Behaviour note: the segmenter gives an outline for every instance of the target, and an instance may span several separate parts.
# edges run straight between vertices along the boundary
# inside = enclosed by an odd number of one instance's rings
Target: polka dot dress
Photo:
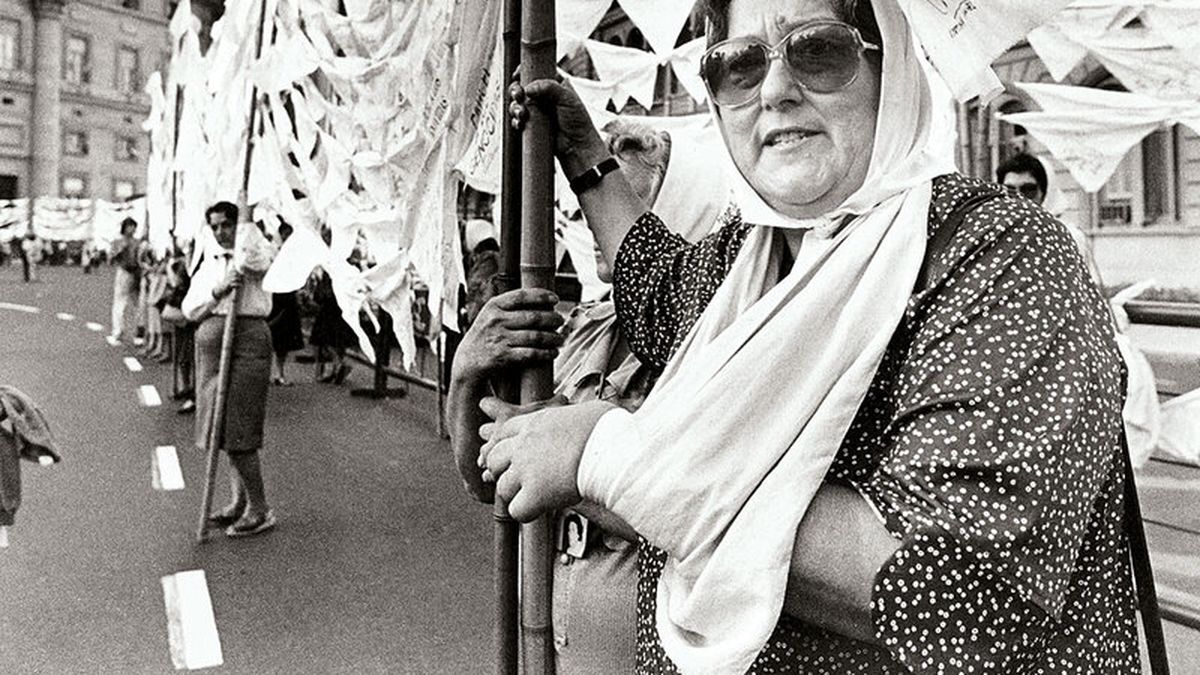
[[[825,674],[866,673],[1138,673],[1140,668],[1128,547],[1122,528],[1124,459],[1121,412],[1125,371],[1113,340],[1107,311],[1066,228],[1031,201],[998,195],[970,212],[934,262],[928,286],[913,296],[827,478],[855,488],[874,506],[902,547],[877,573],[871,607],[877,645],[865,645],[784,615],[749,672]],[[616,301],[623,325],[638,357],[659,367],[666,362],[725,278],[750,228],[730,209],[724,228],[693,247],[671,233],[651,214],[643,215],[622,244],[615,269]],[[643,542],[641,549],[638,624],[638,672],[676,673],[660,645],[654,623],[655,588],[667,555]],[[930,215],[930,235],[962,202],[996,188],[952,174],[935,179]]]

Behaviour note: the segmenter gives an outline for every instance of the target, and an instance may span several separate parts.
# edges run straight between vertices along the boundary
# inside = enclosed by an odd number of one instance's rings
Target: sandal
[[[252,536],[269,531],[276,526],[276,520],[272,510],[269,510],[255,517],[251,517],[245,515],[226,529],[225,532],[228,537],[235,538]]]
[[[245,505],[239,506],[235,505],[231,505],[215,513],[210,514],[207,518],[207,523],[209,527],[214,529],[227,528],[238,522],[240,520],[245,509]]]

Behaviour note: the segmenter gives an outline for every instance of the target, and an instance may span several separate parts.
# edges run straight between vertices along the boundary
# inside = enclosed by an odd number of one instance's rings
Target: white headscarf
[[[736,171],[731,180],[745,221],[759,225],[749,235],[728,276],[637,414],[614,411],[604,416],[591,435],[580,466],[579,487],[585,497],[609,507],[653,543],[671,553],[658,586],[657,628],[666,652],[683,673],[745,673],[768,640],[781,612],[797,528],[866,394],[909,299],[924,257],[932,177],[954,170],[952,104],[946,90],[931,83],[908,24],[893,0],[873,1],[884,44],[880,102],[870,167],[863,186],[832,212],[820,218],[799,221],[773,210]],[[774,244],[773,227],[811,229],[788,277],[777,283],[781,253]],[[834,226],[846,215],[855,216],[837,230]]]

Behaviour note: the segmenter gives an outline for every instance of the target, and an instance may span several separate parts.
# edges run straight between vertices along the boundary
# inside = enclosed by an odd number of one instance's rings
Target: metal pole
[[[518,577],[519,525],[509,516],[505,502],[497,496],[493,507],[496,611],[494,640],[496,651],[496,674],[501,675],[517,675],[519,663],[519,622],[520,610]],[[496,282],[498,292],[505,292],[518,287],[521,234],[521,200],[520,193],[522,158],[520,145],[520,133],[506,122],[502,127],[501,246],[499,272]],[[514,75],[520,63],[521,12],[523,0],[503,0],[502,73],[496,74],[506,80]],[[507,402],[519,402],[519,385],[514,378],[508,377],[497,383],[498,395]],[[508,87],[503,86],[501,120],[508,120]]]
[[[211,510],[219,451],[224,441],[225,419],[227,411],[228,388],[231,376],[232,354],[235,337],[236,318],[241,296],[241,289],[236,287],[231,295],[231,300],[224,324],[216,396],[213,412],[206,438],[208,445],[206,469],[206,479],[196,539],[201,543],[208,537],[208,515]],[[239,211],[244,210],[250,175],[258,108],[258,90],[252,86],[249,110],[249,121],[247,129],[247,146],[243,170],[242,190],[239,196]],[[266,13],[266,0],[260,0],[260,14],[255,47],[256,59],[261,56]]]
[[[521,284],[523,288],[553,289],[555,278],[554,201],[554,137],[551,119],[535,106],[530,106],[528,121],[523,134]],[[545,515],[522,528],[522,639],[525,674],[530,675],[553,674],[555,666],[551,620],[552,580],[552,553],[551,518]],[[521,75],[523,85],[535,80],[555,78],[556,73],[555,0],[525,0],[522,10]],[[521,399],[524,404],[544,400],[553,396],[553,372],[551,364],[523,371],[521,382]]]

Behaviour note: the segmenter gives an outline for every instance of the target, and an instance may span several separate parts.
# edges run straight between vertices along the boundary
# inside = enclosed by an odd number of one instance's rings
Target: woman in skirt
[[[206,210],[206,219],[223,251],[216,255],[206,254],[193,279],[182,308],[185,316],[198,324],[195,336],[197,392],[196,445],[208,448],[207,433],[215,412],[223,329],[235,289],[241,288],[238,306],[227,396],[223,439],[218,442],[228,455],[233,469],[231,473],[231,504],[209,516],[210,525],[224,528],[229,537],[251,536],[272,529],[276,521],[266,499],[258,451],[262,446],[263,426],[272,359],[272,342],[266,320],[271,308],[271,296],[262,289],[262,277],[270,263],[270,255],[240,255],[235,262],[233,252],[237,236],[238,208],[229,202],[219,202]]]

